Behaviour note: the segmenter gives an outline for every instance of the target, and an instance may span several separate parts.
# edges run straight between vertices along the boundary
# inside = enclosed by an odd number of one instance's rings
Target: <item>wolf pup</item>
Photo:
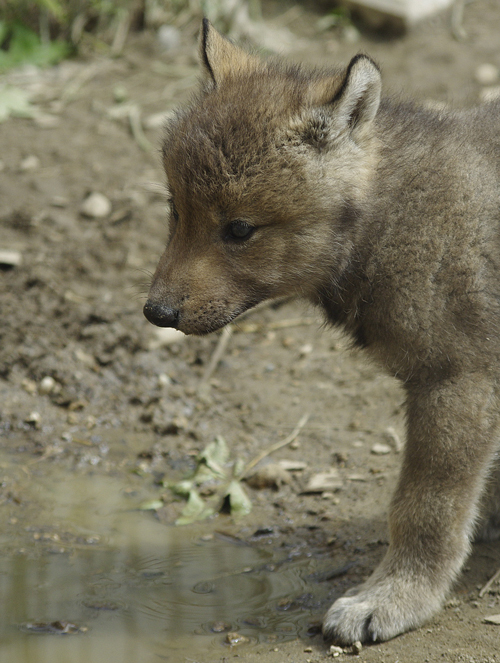
[[[389,511],[390,544],[384,560],[366,582],[332,604],[324,620],[324,635],[344,644],[359,640],[385,640],[422,624],[438,610],[466,558],[473,536],[491,540],[500,536],[500,101],[462,112],[431,111],[409,103],[381,99],[381,77],[377,66],[368,56],[356,55],[345,70],[311,70],[274,60],[264,61],[237,48],[204,20],[201,38],[201,60],[206,76],[198,95],[168,123],[162,155],[171,197],[170,235],[152,282],[144,313],[151,323],[200,335],[214,332],[265,299],[293,295],[302,297],[319,306],[332,324],[341,326],[370,356],[401,381],[406,393],[407,434],[401,475]]]

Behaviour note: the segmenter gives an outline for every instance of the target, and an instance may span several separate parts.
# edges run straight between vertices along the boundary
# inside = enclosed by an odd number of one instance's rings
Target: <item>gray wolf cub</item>
[[[332,604],[324,620],[324,636],[346,644],[358,640],[385,640],[422,624],[438,610],[467,555],[474,536],[492,540],[500,535],[500,102],[461,112],[437,112],[381,97],[380,69],[365,55],[354,56],[346,69],[312,70],[274,60],[265,61],[236,47],[204,20],[200,48],[205,77],[198,95],[167,124],[163,157],[171,198],[170,237],[154,276],[144,313],[154,325],[178,328],[188,334],[206,334],[222,327],[266,298],[297,295],[314,303],[387,371],[400,380],[406,393],[407,435],[401,474],[389,511],[390,544],[384,560],[365,583]]]

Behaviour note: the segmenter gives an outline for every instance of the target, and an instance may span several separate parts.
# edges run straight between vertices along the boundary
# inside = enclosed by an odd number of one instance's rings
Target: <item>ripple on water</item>
[[[173,660],[181,660],[215,649],[214,660],[220,660],[221,649],[227,636],[243,635],[243,647],[251,647],[254,642],[277,642],[307,635],[310,624],[323,609],[316,593],[326,594],[327,587],[307,577],[315,570],[313,560],[283,562],[277,555],[222,538],[204,536],[208,527],[168,528],[147,514],[133,510],[123,495],[121,482],[110,477],[79,477],[77,482],[70,474],[61,474],[45,489],[40,483],[35,492],[49,518],[69,531],[81,528],[99,537],[100,547],[69,545],[65,555],[49,555],[41,549],[38,555],[0,555],[0,660],[12,663],[66,663],[70,660],[105,661],[109,663],[148,663],[161,652],[168,651]],[[26,624],[48,624],[73,623],[78,634],[60,637],[26,628]]]

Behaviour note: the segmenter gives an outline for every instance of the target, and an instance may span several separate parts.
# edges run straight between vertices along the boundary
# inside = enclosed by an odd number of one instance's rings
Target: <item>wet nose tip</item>
[[[177,328],[179,319],[179,311],[171,308],[163,304],[154,303],[147,301],[143,309],[143,312],[148,321],[159,327],[168,327]]]

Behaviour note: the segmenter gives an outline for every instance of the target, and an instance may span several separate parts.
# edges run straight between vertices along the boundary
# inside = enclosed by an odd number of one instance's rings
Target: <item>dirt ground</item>
[[[349,568],[328,584],[330,601],[368,576],[387,548],[386,512],[400,462],[397,441],[403,437],[402,394],[397,384],[350,350],[344,340],[323,326],[318,313],[294,301],[256,311],[236,326],[218,365],[207,381],[204,377],[220,337],[186,338],[165,345],[141,314],[149,279],[164,245],[166,206],[158,149],[162,133],[155,116],[186,100],[198,76],[194,24],[183,31],[181,48],[162,53],[153,33],[132,34],[122,57],[70,61],[44,72],[28,69],[5,76],[5,80],[31,91],[43,114],[36,119],[11,119],[0,125],[0,248],[21,252],[22,264],[0,270],[0,447],[8,456],[0,470],[0,515],[3,554],[33,546],[25,486],[58,466],[65,472],[112,474],[127,483],[130,477],[167,502],[157,515],[169,527],[182,508],[159,483],[161,479],[181,479],[199,451],[220,434],[229,443],[232,458],[247,462],[290,434],[304,414],[310,414],[295,443],[273,454],[272,458],[305,462],[278,490],[245,488],[255,504],[251,514],[238,522],[225,515],[206,522],[207,532],[219,528],[255,545],[296,549],[302,554],[331,555]],[[319,15],[303,6],[290,12],[288,27],[299,37],[291,59],[323,64],[345,62],[360,49],[380,62],[387,91],[428,101],[468,106],[479,102],[483,88],[476,78],[477,66],[488,62],[500,68],[500,9],[497,0],[474,0],[465,7],[463,42],[451,36],[449,15],[440,16],[414,29],[409,35],[388,40],[364,33],[354,42],[335,33],[315,34]],[[379,663],[436,661],[486,663],[500,660],[500,627],[483,623],[484,616],[500,613],[500,584],[479,597],[479,590],[500,567],[499,545],[477,545],[445,608],[425,627],[386,643],[365,647],[357,660]],[[319,634],[272,647],[261,645],[217,654],[221,660],[320,661],[329,653]],[[302,493],[310,477],[331,468],[337,469],[339,486],[323,495]],[[80,212],[89,192],[101,192],[112,202],[111,212],[102,219],[88,218]],[[144,150],[130,128],[139,111],[151,150]],[[288,8],[281,5],[270,10],[269,21]],[[372,453],[376,444],[387,445],[386,454]],[[32,467],[24,473],[11,468]]]

